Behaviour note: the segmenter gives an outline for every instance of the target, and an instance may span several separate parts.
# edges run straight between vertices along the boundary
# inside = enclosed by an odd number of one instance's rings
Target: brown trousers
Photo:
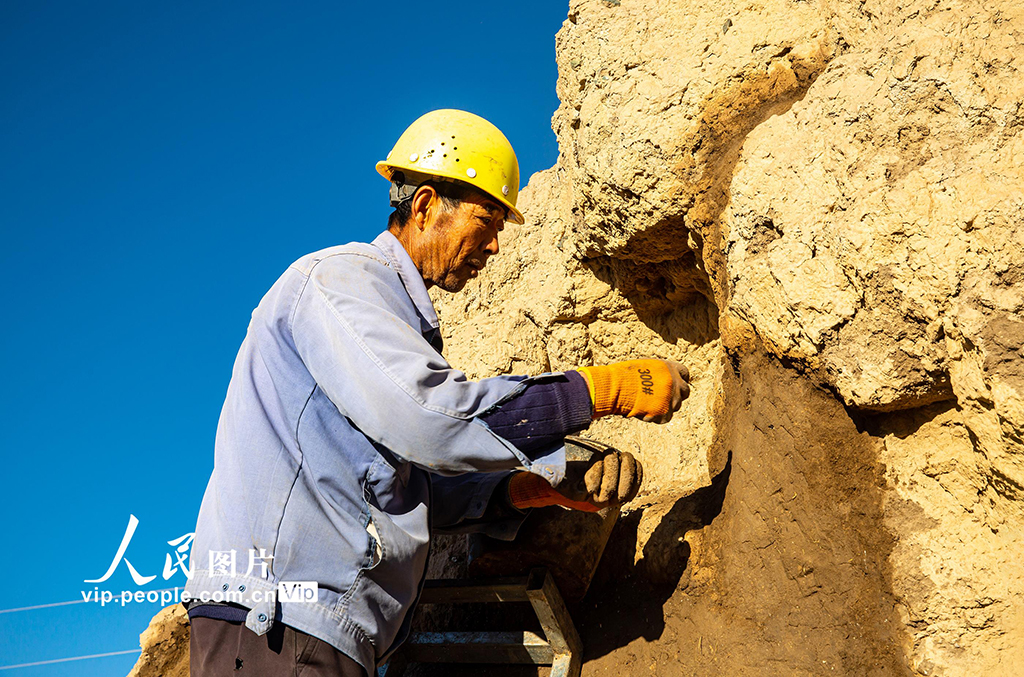
[[[191,618],[190,655],[190,677],[320,677],[366,677],[366,673],[358,663],[326,642],[277,622],[266,635],[258,636],[242,623],[204,617]]]

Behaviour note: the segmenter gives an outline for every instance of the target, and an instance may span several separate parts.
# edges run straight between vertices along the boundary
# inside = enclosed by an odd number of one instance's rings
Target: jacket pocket
[[[369,541],[367,555],[367,563],[364,569],[374,569],[383,559],[383,544],[372,513],[371,511],[366,527],[366,531],[369,537]]]
[[[378,658],[393,644],[414,604],[419,592],[420,582],[424,574],[429,550],[429,530],[425,504],[408,512],[394,515],[378,508],[372,495],[365,505],[370,518],[367,527],[371,553],[367,566],[359,571],[359,591],[348,601],[347,612],[373,639]]]

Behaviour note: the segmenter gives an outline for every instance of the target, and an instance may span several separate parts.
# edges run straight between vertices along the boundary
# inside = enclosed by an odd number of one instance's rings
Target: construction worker
[[[376,169],[391,182],[392,213],[387,229],[372,242],[336,246],[302,257],[286,270],[256,307],[235,363],[216,434],[215,465],[202,502],[192,550],[192,573],[185,590],[191,625],[191,672],[194,677],[229,675],[371,675],[405,639],[426,568],[432,532],[478,532],[511,540],[530,507],[554,505],[590,510],[634,498],[643,470],[629,453],[611,453],[582,468],[566,468],[563,437],[586,428],[597,416],[618,415],[664,423],[688,394],[687,374],[680,364],[658,360],[638,360],[531,377],[509,375],[471,381],[444,360],[438,320],[427,291],[432,286],[456,293],[499,251],[498,236],[505,222],[524,223],[516,204],[519,186],[518,162],[509,141],[488,121],[466,112],[440,109],[415,120]]]

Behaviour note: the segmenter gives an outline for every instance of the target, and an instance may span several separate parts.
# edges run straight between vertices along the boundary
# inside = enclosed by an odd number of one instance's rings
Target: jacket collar
[[[385,230],[373,240],[372,244],[381,250],[392,266],[398,273],[401,280],[421,317],[433,329],[437,329],[439,324],[435,309],[424,282],[414,263],[398,239],[390,231]]]

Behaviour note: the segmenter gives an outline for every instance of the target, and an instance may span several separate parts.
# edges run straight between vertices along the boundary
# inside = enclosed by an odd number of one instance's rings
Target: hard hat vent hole
[[[443,154],[443,157],[446,158],[447,156],[447,154]]]
[[[459,159],[457,158],[456,157],[455,162],[459,162]]]
[[[445,145],[445,142],[441,142],[440,145],[443,146]]]

